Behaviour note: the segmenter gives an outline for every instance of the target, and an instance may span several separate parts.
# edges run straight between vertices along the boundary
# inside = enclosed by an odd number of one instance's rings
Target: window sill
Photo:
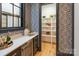
[[[0,29],[0,33],[5,33],[9,31],[9,32],[21,30],[24,30],[24,27],[17,27],[13,28],[4,28]]]

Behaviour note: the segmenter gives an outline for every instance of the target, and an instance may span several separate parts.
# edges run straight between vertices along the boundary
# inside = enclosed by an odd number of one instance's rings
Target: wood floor
[[[54,43],[51,44],[46,42],[42,42],[42,51],[40,52],[38,52],[34,55],[37,56],[55,56],[56,54],[56,44]]]

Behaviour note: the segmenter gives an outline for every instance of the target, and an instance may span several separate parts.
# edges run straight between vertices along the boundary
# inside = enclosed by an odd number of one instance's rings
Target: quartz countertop
[[[5,56],[14,50],[21,46],[25,43],[33,38],[39,34],[35,32],[35,34],[31,36],[26,35],[13,40],[13,45],[5,49],[1,50],[0,51],[0,56]]]

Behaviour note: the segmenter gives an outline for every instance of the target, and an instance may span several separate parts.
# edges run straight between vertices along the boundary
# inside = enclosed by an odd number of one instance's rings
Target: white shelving
[[[50,35],[41,35],[44,37],[50,37],[52,36]],[[51,37],[56,37],[57,36],[53,36]]]
[[[49,23],[57,23],[55,22],[42,22],[42,24]]]
[[[51,17],[47,18],[42,18],[42,41],[43,41],[52,42],[50,41],[55,42],[56,40],[56,21],[55,17]],[[51,41],[51,39],[52,39],[52,40]]]
[[[44,27],[50,27],[48,28],[52,27],[55,27],[56,29],[56,26],[41,26]]]
[[[44,31],[51,31],[56,32],[56,30],[51,30],[45,29],[47,30],[41,30]]]

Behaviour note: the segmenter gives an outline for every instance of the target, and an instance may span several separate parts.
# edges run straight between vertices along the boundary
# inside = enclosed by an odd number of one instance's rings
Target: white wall
[[[48,5],[43,5],[42,8],[42,16],[50,17],[48,16],[52,15],[56,15],[56,4],[46,4]]]
[[[79,57],[79,4],[74,4],[74,37],[75,35],[74,40],[74,55],[78,55]]]

